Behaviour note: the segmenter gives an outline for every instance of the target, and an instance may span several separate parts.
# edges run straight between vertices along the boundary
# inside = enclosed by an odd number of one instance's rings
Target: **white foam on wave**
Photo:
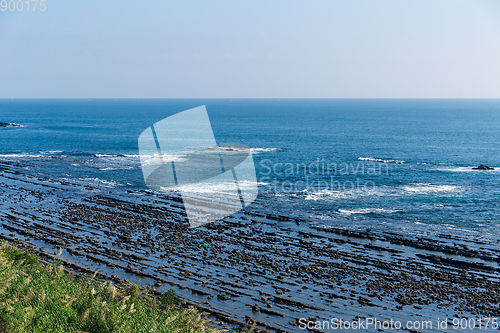
[[[65,152],[61,150],[53,150],[51,151],[40,151],[40,154],[44,154],[45,155],[50,154],[48,155],[53,154],[57,154]]]
[[[384,214],[388,214],[398,212],[399,210],[392,209],[376,208],[362,208],[358,209],[339,209],[338,211],[343,214],[347,215],[358,214],[367,214],[371,213]]]
[[[36,158],[45,157],[45,155],[30,153],[14,153],[10,154],[0,154],[0,157],[7,158]]]
[[[212,181],[206,181],[192,184],[180,185],[175,187],[175,189],[184,191],[188,192],[201,194],[203,193],[207,194],[214,193],[231,193],[238,188],[243,191],[247,190],[251,190],[255,189],[259,185],[264,185],[265,183],[258,182],[244,181],[238,181],[237,187],[235,181],[226,181],[222,182],[218,180],[214,180]]]
[[[186,155],[172,155],[174,154],[167,155],[163,155],[162,154],[161,159],[159,154],[152,154],[146,155],[147,154],[142,155],[122,155],[131,158],[135,161],[139,161],[143,166],[156,165],[160,165],[164,163],[177,162],[182,162],[186,161]]]
[[[94,159],[90,159],[87,163],[96,167],[101,171],[127,170],[130,170],[138,168],[141,166],[139,155],[131,155],[109,154],[96,154]]]
[[[402,160],[389,159],[385,159],[370,157],[359,157],[358,160],[363,161],[377,162],[386,163],[391,163],[402,164],[406,162]]]
[[[96,157],[129,157],[138,158],[142,155],[136,154],[95,154]]]
[[[282,149],[280,148],[250,148],[250,150],[252,153],[271,152],[282,151]],[[131,157],[135,157],[137,158],[141,156],[142,155],[134,154],[122,154],[118,155],[102,154],[96,154],[96,156],[120,156]],[[234,148],[232,149],[236,149],[238,148]]]
[[[404,192],[414,194],[419,194],[440,193],[449,193],[463,191],[462,187],[455,185],[438,185],[427,183],[414,183],[403,186]]]
[[[443,224],[441,226],[447,229],[464,232],[465,233],[479,233],[479,231],[472,229],[468,229],[451,224],[447,223]]]
[[[328,199],[329,200],[336,199],[340,199],[349,197],[349,195],[348,194],[341,191],[332,191],[328,190],[324,189],[326,190],[316,191],[312,191],[306,190],[304,191],[305,195],[305,200],[316,201]]]
[[[114,181],[111,181],[105,180],[98,178],[92,178],[89,177],[85,178],[79,178],[79,180],[87,182],[96,183],[97,183],[106,187],[111,187],[126,186],[122,184]]]
[[[131,166],[129,167],[109,167],[99,168],[100,171],[109,171],[126,170],[131,170],[137,168],[132,166]]]
[[[299,193],[303,196],[305,200],[320,201],[353,200],[374,197],[398,197],[412,195],[448,195],[459,194],[467,189],[457,185],[439,185],[427,183],[413,183],[402,186],[385,186],[363,187],[355,189],[337,189],[333,190],[329,189],[317,190],[306,189]]]
[[[423,203],[418,206],[418,210],[437,210],[450,209],[454,209],[456,208],[452,205],[445,205],[441,203]]]
[[[253,153],[271,152],[281,151],[283,149],[277,148],[252,148],[249,150]]]
[[[305,200],[317,201],[322,200],[329,200],[350,199],[354,199],[360,197],[375,196],[379,196],[384,195],[384,191],[381,191],[381,189],[373,188],[365,188],[367,189],[345,190],[335,190],[325,189],[318,191],[310,190],[306,189],[301,192],[305,196]]]

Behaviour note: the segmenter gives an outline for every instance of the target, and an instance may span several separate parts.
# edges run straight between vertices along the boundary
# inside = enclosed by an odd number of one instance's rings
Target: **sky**
[[[0,98],[500,98],[500,1],[492,0],[273,0],[188,0],[184,1],[156,0],[137,1],[123,0],[45,0],[46,10],[42,12],[39,6],[33,11],[34,0],[28,13],[25,0],[22,11],[0,11]]]

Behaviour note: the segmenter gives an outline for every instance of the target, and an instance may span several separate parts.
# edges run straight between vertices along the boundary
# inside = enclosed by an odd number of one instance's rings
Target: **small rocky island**
[[[0,122],[0,127],[20,127],[21,125],[14,123],[8,123]]]
[[[494,170],[494,168],[492,167],[486,166],[481,164],[481,165],[477,167],[474,167],[471,169],[476,170]]]

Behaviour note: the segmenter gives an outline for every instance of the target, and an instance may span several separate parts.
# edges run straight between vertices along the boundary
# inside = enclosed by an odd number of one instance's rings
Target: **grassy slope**
[[[125,333],[156,332],[194,332],[213,331],[194,309],[180,310],[174,305],[179,301],[174,292],[160,298],[149,295],[147,291],[141,293],[137,287],[132,285],[124,290],[115,288],[112,284],[98,282],[87,275],[75,278],[65,272],[62,266],[55,263],[42,265],[35,256],[19,250],[4,242],[0,246],[0,333],[41,332],[121,332]]]

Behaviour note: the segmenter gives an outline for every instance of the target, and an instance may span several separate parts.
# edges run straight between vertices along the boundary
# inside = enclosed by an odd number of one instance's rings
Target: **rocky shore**
[[[0,212],[0,238],[21,243],[48,255],[58,248],[64,248],[62,258],[76,271],[99,268],[103,278],[118,281],[125,279],[138,284],[151,284],[159,293],[172,288],[190,304],[196,305],[229,326],[255,323],[259,329],[280,332],[301,332],[298,324],[301,317],[309,321],[329,320],[333,317],[351,321],[357,318],[375,317],[380,320],[417,320],[437,318],[451,322],[454,317],[475,318],[500,317],[500,267],[500,251],[498,245],[463,239],[444,234],[433,237],[415,237],[387,232],[376,233],[368,229],[333,228],[288,214],[268,209],[264,199],[260,199],[246,210],[222,221],[190,230],[182,208],[182,200],[176,196],[159,195],[149,191],[126,191],[79,184],[40,176],[28,176],[23,172],[24,164],[0,161],[0,194],[2,201]]]

